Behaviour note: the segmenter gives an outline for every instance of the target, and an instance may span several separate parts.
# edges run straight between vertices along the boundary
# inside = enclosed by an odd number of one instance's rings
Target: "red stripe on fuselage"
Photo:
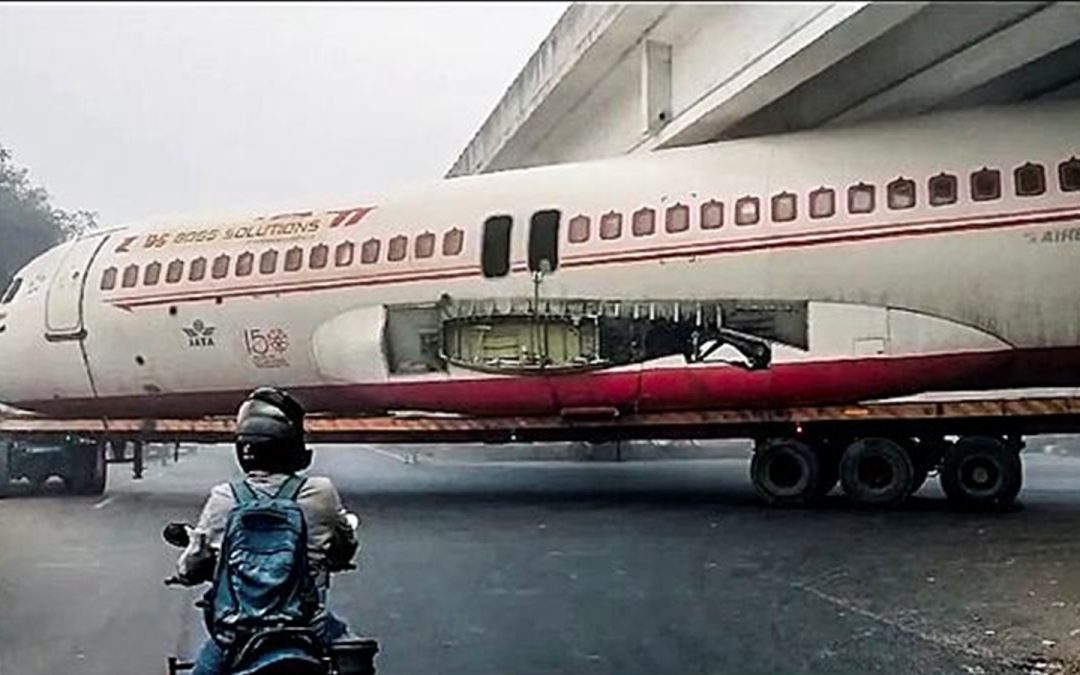
[[[751,408],[778,408],[802,405],[843,404],[930,391],[995,389],[1041,386],[1075,386],[1080,380],[1080,347],[1053,349],[1011,350],[837,360],[779,364],[762,371],[747,371],[734,366],[716,366],[592,372],[551,376],[527,376],[411,381],[404,377],[389,382],[288,387],[313,411],[354,414],[401,409],[455,412],[473,415],[552,415],[565,408],[612,406],[631,411],[645,412]],[[248,391],[231,390],[178,393],[146,394],[89,399],[66,399],[12,402],[19,406],[58,417],[186,417],[233,413]]]

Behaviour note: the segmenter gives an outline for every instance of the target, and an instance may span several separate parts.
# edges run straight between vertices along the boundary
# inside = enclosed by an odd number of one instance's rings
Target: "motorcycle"
[[[228,675],[375,675],[374,659],[379,650],[377,640],[360,638],[334,640],[329,646],[324,645],[313,629],[289,627],[273,627],[258,632],[249,639],[235,659],[235,665]],[[186,548],[190,541],[191,525],[184,523],[169,523],[161,533],[166,542],[178,548]],[[167,660],[168,674],[172,675],[193,670],[196,663],[183,660],[176,656],[169,656]],[[165,580],[166,586],[187,586],[184,581],[174,576]],[[359,518],[351,513],[346,516],[354,530],[359,526]],[[355,565],[350,564],[330,571],[338,572],[355,569]],[[198,600],[194,605],[202,609],[204,601]]]

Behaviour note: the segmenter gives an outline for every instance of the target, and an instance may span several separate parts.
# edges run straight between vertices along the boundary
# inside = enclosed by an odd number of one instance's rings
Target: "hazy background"
[[[406,183],[442,177],[569,3],[494,4],[194,4],[0,5],[0,141],[61,208],[97,210],[101,226],[172,214],[216,214],[340,202]]]

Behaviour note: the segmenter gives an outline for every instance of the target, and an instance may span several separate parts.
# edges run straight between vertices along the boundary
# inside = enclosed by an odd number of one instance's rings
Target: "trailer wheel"
[[[93,449],[75,446],[67,450],[69,473],[64,476],[69,489],[73,494],[84,495],[101,495],[105,490],[107,475],[107,465],[105,460],[104,447],[100,442]]]
[[[12,445],[11,441],[0,440],[0,498],[8,497],[11,493],[11,483],[10,456]]]
[[[1018,451],[1008,447],[1001,439],[981,436],[961,437],[946,453],[940,474],[940,483],[950,502],[961,508],[982,509],[1006,506],[1014,501],[1022,486],[1022,466]]]
[[[780,506],[803,506],[819,496],[822,478],[821,463],[818,455],[809,445],[793,439],[774,439],[762,444],[754,453],[750,469],[753,486],[758,495],[768,503]]]
[[[844,491],[852,500],[861,505],[894,506],[910,495],[912,486],[916,476],[908,451],[900,444],[893,440],[885,438],[867,438],[857,440],[846,448],[840,462],[840,476]]]

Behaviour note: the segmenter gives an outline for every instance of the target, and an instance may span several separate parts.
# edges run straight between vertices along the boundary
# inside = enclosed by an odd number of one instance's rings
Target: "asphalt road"
[[[543,673],[651,674],[758,673],[979,673],[1076,672],[1071,656],[1080,652],[1080,460],[1040,455],[1028,458],[1022,509],[998,515],[957,514],[947,510],[936,485],[929,485],[904,509],[887,513],[852,510],[838,497],[813,512],[761,507],[746,480],[746,459],[611,463],[456,463],[424,456],[413,465],[382,448],[319,448],[314,472],[332,475],[347,503],[364,517],[361,571],[336,578],[332,604],[360,632],[380,639],[380,674],[529,675]],[[114,467],[105,498],[69,498],[53,493],[0,501],[0,675],[57,674],[115,675],[161,673],[168,652],[192,653],[203,635],[194,592],[163,587],[176,554],[158,538],[164,522],[195,519],[209,485],[233,475],[232,455],[226,448],[205,448],[173,465],[150,464],[145,480],[131,481],[128,466]]]

